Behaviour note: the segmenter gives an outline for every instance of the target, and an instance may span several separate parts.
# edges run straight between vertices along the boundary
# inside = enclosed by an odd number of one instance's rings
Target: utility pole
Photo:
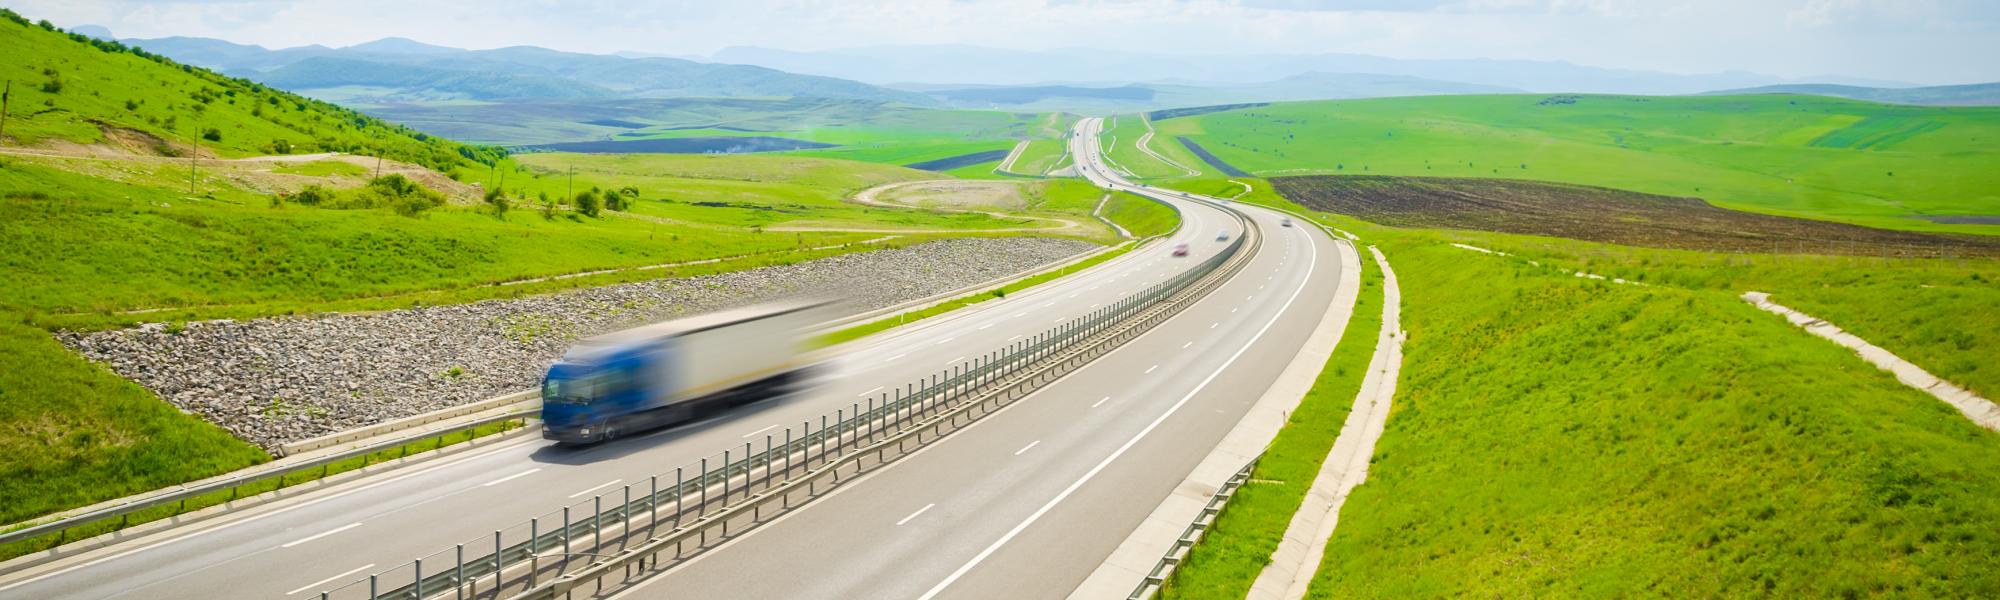
[[[191,196],[195,193],[196,179],[197,175],[196,168],[196,162],[199,152],[199,137],[192,139],[192,150],[190,153],[190,177],[189,190],[188,194]]]
[[[4,139],[4,128],[7,117],[8,106],[11,95],[11,80],[7,80],[5,84],[4,90],[0,90],[0,139]]]
[[[567,197],[573,200],[575,198],[574,191],[574,165],[570,165],[568,172]]]
[[[376,166],[375,171],[374,177],[378,179],[381,175],[382,160],[382,156],[378,153],[378,162]]]

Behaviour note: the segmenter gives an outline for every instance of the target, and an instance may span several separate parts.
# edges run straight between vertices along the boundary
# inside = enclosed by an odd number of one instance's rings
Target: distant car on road
[[[1283,218],[1281,221],[1281,226],[1286,227],[1292,227],[1292,221],[1288,218]]]
[[[1224,231],[1220,231],[1216,237],[1216,241],[1220,242],[1224,242],[1229,240],[1229,234],[1226,230]]]
[[[1175,244],[1172,252],[1172,256],[1179,257],[1186,257],[1189,253],[1189,247],[1187,243]]]

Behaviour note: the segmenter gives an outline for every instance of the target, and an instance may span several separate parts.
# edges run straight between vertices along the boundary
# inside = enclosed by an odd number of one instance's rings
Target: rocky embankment
[[[937,241],[904,248],[844,255],[798,264],[706,276],[597,287],[526,298],[361,314],[196,323],[174,332],[159,323],[125,330],[60,335],[65,345],[147,387],[184,411],[197,414],[268,450],[284,443],[532,388],[547,365],[579,338],[686,315],[797,295],[834,293],[847,299],[841,310],[854,314],[960,288],[1089,251],[1096,247],[1080,241],[1038,238],[997,238]]]

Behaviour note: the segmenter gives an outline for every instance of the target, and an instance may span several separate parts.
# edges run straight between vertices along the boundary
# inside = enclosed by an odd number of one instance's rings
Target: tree
[[[619,190],[614,189],[603,191],[603,202],[604,208],[613,211],[624,211],[627,209],[626,204],[626,196]]]
[[[596,191],[592,190],[587,190],[577,194],[573,202],[578,212],[586,216],[593,217],[598,217],[601,212],[602,205]]]

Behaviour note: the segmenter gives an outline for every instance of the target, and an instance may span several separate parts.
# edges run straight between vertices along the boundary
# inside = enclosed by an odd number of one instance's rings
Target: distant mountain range
[[[1800,94],[1839,97],[1876,102],[1925,105],[1987,106],[2000,104],[2000,82],[1979,84],[1901,88],[1888,88],[1825,84],[1798,84],[1776,85],[1708,92],[1709,95],[1741,94]]]
[[[118,40],[182,61],[330,100],[368,104],[452,100],[581,99],[672,97],[803,97],[889,101],[934,106],[940,103],[927,95],[825,76],[801,75],[759,66],[704,63],[672,57],[633,57],[571,53],[526,46],[484,50],[470,50],[433,45],[401,38],[390,38],[342,48],[314,45],[276,50],[206,38],[170,37]],[[86,27],[91,35],[110,36],[100,27]]]
[[[1796,80],[1740,71],[1693,75],[1584,66],[1560,61],[1496,60],[1412,60],[1353,54],[1267,54],[1224,56],[1194,56],[1089,50],[1024,51],[957,45],[897,45],[803,52],[751,47],[728,47],[708,57],[718,62],[758,65],[787,71],[837,77],[880,84],[908,82],[1022,85],[1061,81],[1138,82],[1180,79],[1226,83],[1273,82],[1306,73],[1363,73],[1416,78],[1529,91],[1643,94],[1688,94],[1723,89],[1806,82],[1904,88],[1913,84],[1834,76]]]

